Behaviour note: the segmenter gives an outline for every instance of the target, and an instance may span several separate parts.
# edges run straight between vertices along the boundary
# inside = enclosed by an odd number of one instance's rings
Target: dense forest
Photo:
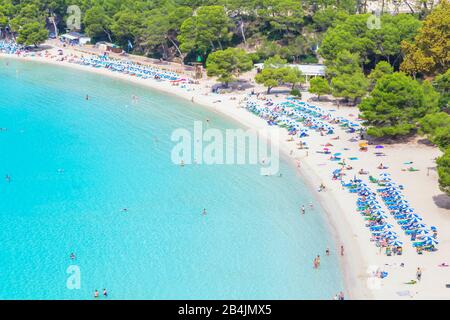
[[[309,90],[318,96],[332,95],[337,103],[345,103],[359,106],[368,134],[375,138],[387,138],[395,140],[420,134],[425,135],[445,153],[437,160],[441,188],[450,195],[450,118],[449,113],[450,83],[450,5],[448,0],[434,1],[421,0],[405,2],[411,10],[407,13],[385,12],[375,15],[368,11],[367,1],[357,0],[119,0],[0,0],[0,30],[2,38],[9,38],[28,46],[37,46],[48,38],[75,28],[91,37],[94,42],[105,40],[117,44],[131,53],[185,63],[200,61],[206,66],[208,75],[217,77],[225,86],[241,73],[252,69],[255,62],[264,63],[264,69],[256,76],[255,81],[267,87],[267,92],[280,85],[290,85],[293,95],[300,95],[297,85],[306,81],[301,73],[289,64],[323,62],[326,66],[326,77],[310,79]],[[393,1],[380,1],[381,10]]]

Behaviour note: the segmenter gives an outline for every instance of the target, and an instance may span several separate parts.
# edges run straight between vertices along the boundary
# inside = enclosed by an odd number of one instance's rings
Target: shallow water
[[[334,251],[335,246],[320,206],[287,161],[281,163],[282,178],[261,176],[258,165],[192,165],[181,167],[172,163],[170,157],[174,143],[169,139],[173,130],[182,127],[192,130],[194,120],[211,119],[211,126],[221,129],[241,127],[237,123],[183,100],[115,79],[65,68],[3,59],[0,63],[0,127],[9,129],[0,133],[0,257],[0,299],[92,299],[94,289],[107,288],[111,299],[329,299],[344,288],[337,256],[325,257],[324,252],[328,245]],[[69,290],[66,284],[69,275],[66,271],[71,264],[79,267],[81,288]],[[321,270],[313,270],[312,261],[317,254],[322,254]],[[315,202],[314,209],[300,216],[300,205]],[[132,103],[131,95],[139,95],[139,103]],[[10,184],[3,178],[7,173],[12,178]],[[77,255],[73,262],[69,257],[71,251]],[[207,216],[200,214],[207,207]]]

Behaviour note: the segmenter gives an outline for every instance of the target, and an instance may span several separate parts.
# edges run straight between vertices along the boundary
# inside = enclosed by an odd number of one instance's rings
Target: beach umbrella
[[[403,242],[402,242],[398,240],[395,241],[391,244],[396,247],[401,247],[403,246]]]
[[[430,239],[425,240],[425,244],[428,245],[436,245],[440,243],[435,239],[433,238],[428,238]]]
[[[424,229],[420,229],[416,231],[416,234],[421,235],[430,235],[431,233],[431,231],[429,230]]]
[[[382,173],[379,175],[384,176],[390,176],[390,174],[388,173]]]
[[[386,236],[385,238],[391,240],[396,240],[398,237],[394,235],[388,235],[390,236]]]

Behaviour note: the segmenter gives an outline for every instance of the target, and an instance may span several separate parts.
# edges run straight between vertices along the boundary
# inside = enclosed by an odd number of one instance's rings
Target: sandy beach
[[[374,154],[374,146],[370,145],[367,152],[360,152],[357,143],[349,141],[355,134],[346,133],[339,127],[333,136],[322,136],[315,131],[306,140],[309,146],[309,151],[297,149],[298,137],[291,142],[287,130],[274,126],[269,130],[278,130],[280,137],[279,146],[284,155],[289,158],[297,169],[298,174],[308,183],[327,213],[329,223],[336,240],[337,248],[330,248],[332,254],[340,254],[339,246],[344,245],[345,253],[341,260],[346,282],[347,299],[450,299],[450,288],[446,288],[446,284],[450,284],[450,267],[438,267],[442,263],[450,264],[450,198],[439,191],[434,159],[440,155],[440,151],[435,147],[426,145],[418,139],[404,144],[383,145],[385,156],[381,158]],[[370,231],[364,226],[365,222],[356,210],[356,196],[343,189],[338,181],[333,181],[331,172],[336,168],[336,163],[329,161],[326,156],[315,152],[322,149],[326,143],[333,143],[333,150],[345,150],[343,157],[358,157],[357,161],[350,161],[354,169],[345,171],[350,178],[362,168],[375,177],[382,172],[390,173],[393,181],[405,186],[404,195],[428,225],[436,226],[439,232],[439,239],[438,251],[418,255],[408,239],[391,216],[389,221],[400,236],[400,240],[404,242],[403,256],[387,256],[370,241]],[[191,84],[186,88],[175,86],[167,81],[146,80],[119,73],[114,73],[106,69],[89,67],[65,61],[59,61],[58,48],[48,49],[48,56],[15,56],[0,54],[3,57],[56,64],[117,78],[175,95],[206,107],[239,122],[246,127],[263,131],[269,128],[266,121],[257,117],[244,108],[243,99],[252,89],[223,94],[211,94],[211,88],[216,82],[212,79],[202,79],[199,84]],[[358,109],[354,107],[338,107],[330,102],[313,101],[312,103],[337,115],[350,119],[358,118]],[[385,279],[376,279],[376,285],[371,285],[371,270],[378,269],[389,273]],[[419,266],[423,270],[422,280],[413,286],[404,283],[416,278],[416,270]],[[62,48],[66,56],[82,54],[72,49]],[[276,102],[285,101],[286,95],[270,96]],[[403,171],[410,164],[420,170],[415,172]],[[265,93],[265,89],[253,83],[255,92]],[[307,101],[312,97],[308,92],[302,92],[302,100]],[[327,187],[325,192],[316,192],[317,188],[322,183]],[[377,169],[380,162],[389,167],[386,171]],[[325,248],[318,248],[318,254],[325,254]],[[252,79],[252,72],[243,76],[248,79]],[[340,136],[339,140],[329,140],[335,136]]]

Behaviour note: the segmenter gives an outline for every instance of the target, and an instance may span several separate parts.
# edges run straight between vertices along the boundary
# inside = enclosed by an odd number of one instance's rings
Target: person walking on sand
[[[422,273],[422,269],[421,271],[420,267],[417,268],[416,277],[418,281],[421,281]]]

